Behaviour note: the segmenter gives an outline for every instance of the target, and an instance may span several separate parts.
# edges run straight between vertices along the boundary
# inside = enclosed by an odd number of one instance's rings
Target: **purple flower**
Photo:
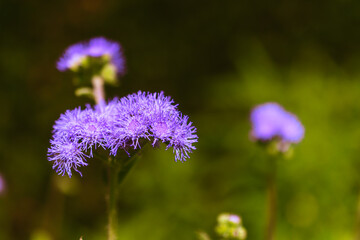
[[[78,167],[87,165],[86,161],[86,157],[90,157],[85,154],[83,149],[80,144],[75,141],[71,141],[65,137],[54,137],[54,139],[50,141],[51,146],[48,150],[48,160],[53,162],[53,169],[55,169],[58,174],[63,176],[67,173],[70,178],[72,175],[72,169],[76,171],[81,175],[81,173],[78,169]]]
[[[186,158],[189,158],[188,152],[189,153],[193,152],[191,151],[197,149],[193,145],[193,143],[197,142],[196,127],[192,126],[192,122],[188,121],[188,116],[184,115],[184,116],[180,115],[173,123],[173,126],[172,135],[169,142],[168,148],[173,146],[173,151],[175,154],[175,161],[179,160],[182,161],[186,161]]]
[[[265,103],[254,108],[251,114],[252,129],[251,133],[252,137],[258,140],[267,141],[277,137],[284,143],[298,143],[303,139],[304,135],[304,127],[295,115],[284,110],[281,106],[276,103]]]
[[[112,113],[110,128],[107,131],[106,135],[107,145],[111,150],[111,155],[116,155],[117,151],[119,148],[127,151],[127,148],[131,147],[134,149],[140,148],[139,140],[142,138],[148,138],[148,131],[147,124],[148,120],[145,114],[141,110],[141,106],[136,102],[132,102],[132,99],[123,98],[118,101],[113,104],[115,104],[114,108],[115,112]]]
[[[73,169],[81,174],[77,169],[78,167],[87,165],[86,158],[93,156],[93,150],[100,146],[104,147],[104,130],[107,126],[103,118],[94,110],[88,107],[82,111],[80,107],[73,110],[68,110],[63,114],[60,117],[55,123],[53,130],[53,138],[50,142],[51,146],[48,150],[48,160],[54,162],[53,168],[56,169],[57,174],[64,175],[66,172],[71,178],[71,169]]]
[[[119,150],[123,150],[131,156],[131,151],[141,148],[140,140],[149,141],[154,146],[161,142],[167,144],[167,149],[172,147],[175,155],[175,160],[185,161],[189,157],[189,153],[196,149],[193,145],[197,140],[196,129],[188,119],[188,116],[182,115],[170,97],[164,96],[163,92],[159,93],[147,93],[139,91],[138,93],[128,95],[120,99],[115,99],[111,101],[104,107],[97,106],[93,110],[90,106],[83,110],[77,108],[73,110],[69,110],[62,114],[53,127],[53,138],[51,141],[51,146],[48,151],[48,160],[55,162],[53,167],[61,175],[67,174],[71,177],[71,169],[77,170],[78,167],[87,165],[86,158],[93,157],[93,152],[98,146],[110,150],[110,154],[116,156]]]
[[[103,57],[108,58],[111,64],[115,67],[118,74],[123,74],[125,71],[125,60],[123,56],[121,47],[118,43],[108,40],[103,37],[98,37],[92,39],[87,42],[74,44],[68,48],[58,62],[57,65],[58,70],[63,71],[70,69],[77,69],[82,63],[85,58],[89,57],[98,58]]]
[[[4,194],[6,190],[6,183],[4,178],[2,174],[0,174],[0,196]]]
[[[108,146],[114,156],[119,149],[126,150],[129,146],[135,149],[140,147],[139,140],[144,139],[151,140],[153,147],[159,140],[167,145],[167,149],[173,147],[175,155],[175,160],[185,161],[189,157],[188,153],[195,149],[193,143],[197,142],[196,128],[188,121],[188,117],[183,115],[177,110],[177,106],[170,97],[164,96],[163,92],[151,94],[139,91],[138,93],[130,95],[108,105],[110,108],[114,108],[116,113],[112,127],[106,136]]]
[[[152,121],[149,126],[149,129],[154,140],[153,141],[153,146],[159,141],[166,142],[170,141],[175,131],[175,129],[178,123],[179,115],[174,111],[175,112],[169,111],[159,111],[158,113],[154,114],[153,115]]]
[[[60,117],[55,123],[53,132],[55,137],[61,137],[65,138],[70,141],[74,141],[81,145],[81,149],[89,149],[91,150],[93,146],[103,146],[104,142],[104,129],[107,128],[107,124],[106,119],[102,118],[100,114],[96,111],[88,107],[84,110],[81,110],[81,108],[77,108],[73,110],[67,110],[64,115],[63,113]],[[89,155],[92,156],[92,151]]]

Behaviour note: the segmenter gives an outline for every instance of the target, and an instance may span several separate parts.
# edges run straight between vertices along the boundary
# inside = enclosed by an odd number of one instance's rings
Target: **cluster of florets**
[[[99,105],[94,108],[88,107],[83,110],[77,108],[73,110],[69,110],[62,114],[53,127],[53,137],[50,142],[51,146],[48,150],[48,160],[53,162],[53,167],[60,175],[68,174],[71,178],[71,173],[72,169],[80,173],[78,167],[87,165],[86,159],[93,157],[93,151],[100,147],[104,149],[108,149],[111,155],[116,156],[119,150],[124,150],[130,156],[130,150],[141,148],[140,140],[146,140],[151,142],[152,146],[156,146],[160,142],[167,144],[167,149],[172,147],[175,155],[175,160],[185,161],[189,156],[188,154],[194,149],[193,143],[197,142],[196,129],[188,119],[188,116],[182,115],[170,97],[164,96],[163,92],[159,93],[147,93],[139,91],[138,93],[129,95],[120,99],[115,99],[103,106]]]
[[[110,41],[103,37],[99,37],[91,39],[87,42],[82,42],[69,46],[63,55],[57,63],[57,67],[59,71],[73,70],[77,70],[81,66],[86,65],[86,61],[90,58],[102,58],[111,64],[112,67],[114,67],[117,74],[123,74],[125,71],[125,60],[123,56],[121,46],[116,42]]]
[[[285,144],[298,143],[303,139],[304,135],[304,127],[295,115],[284,110],[279,104],[275,103],[265,103],[254,108],[251,114],[251,122],[252,124],[251,137],[256,140],[265,141],[269,141],[274,139],[278,139],[281,143]]]
[[[246,230],[242,225],[242,221],[239,215],[231,214],[227,213],[223,213],[218,216],[217,223],[217,225],[215,229],[217,234],[221,236],[223,240],[224,239],[242,240],[246,239],[247,234]]]

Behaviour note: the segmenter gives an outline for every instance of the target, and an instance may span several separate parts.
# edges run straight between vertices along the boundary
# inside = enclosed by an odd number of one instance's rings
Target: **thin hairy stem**
[[[275,158],[270,158],[269,161],[269,172],[267,182],[267,219],[266,240],[274,240],[275,238],[276,221],[277,201],[276,180],[276,165],[277,163]]]
[[[93,93],[95,99],[95,103],[99,105],[100,104],[104,103],[105,99],[104,82],[103,78],[99,76],[96,75],[92,77]]]
[[[138,155],[136,151],[133,156],[127,159],[117,159],[113,157],[109,157],[108,176],[108,196],[107,200],[108,206],[108,240],[117,240],[117,207],[116,205],[118,197],[118,188],[125,178],[135,163]]]
[[[116,232],[117,226],[117,210],[116,205],[118,194],[118,176],[119,168],[115,162],[115,159],[111,158],[109,159],[110,163],[108,169],[108,184],[109,182],[108,192],[108,240],[116,240],[117,238],[117,230]]]

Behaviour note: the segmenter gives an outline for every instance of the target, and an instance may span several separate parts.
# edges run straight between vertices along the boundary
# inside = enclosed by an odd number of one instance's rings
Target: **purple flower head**
[[[107,126],[107,122],[94,110],[88,107],[84,110],[77,108],[73,110],[67,110],[64,115],[63,113],[60,117],[55,123],[53,132],[55,137],[64,137],[70,141],[74,141],[80,144],[82,149],[92,149],[92,147],[103,146],[104,140],[104,130]],[[92,156],[92,150],[90,155]]]
[[[82,62],[85,58],[90,57],[96,58],[105,57],[109,60],[111,64],[115,67],[118,74],[123,74],[125,71],[125,61],[120,44],[116,42],[110,41],[103,37],[99,37],[91,39],[87,42],[74,44],[68,48],[58,62],[57,65],[58,70],[63,71],[70,69],[76,69]]]
[[[86,161],[86,157],[88,157],[84,152],[80,144],[75,141],[70,141],[65,137],[54,137],[54,139],[50,141],[51,146],[48,150],[48,160],[53,162],[53,169],[55,169],[58,174],[63,176],[67,173],[70,178],[72,175],[72,169],[76,171],[81,175],[80,170],[79,172],[78,167],[87,165]]]
[[[126,151],[130,146],[134,149],[141,148],[139,140],[143,138],[148,138],[148,131],[147,127],[146,120],[141,114],[131,114],[124,112],[119,112],[118,116],[113,122],[111,127],[106,135],[107,141],[107,145],[111,150],[111,155],[116,155],[118,148],[122,149]]]
[[[48,160],[54,162],[53,168],[61,175],[68,174],[71,178],[71,169],[78,171],[78,167],[87,165],[86,158],[93,156],[93,151],[99,146],[110,151],[111,155],[116,156],[119,150],[123,150],[130,155],[131,150],[141,148],[140,144],[140,140],[149,141],[154,146],[158,143],[162,142],[167,144],[167,149],[172,147],[175,155],[175,160],[185,161],[189,157],[189,153],[196,149],[193,145],[197,140],[196,129],[189,120],[187,116],[181,114],[171,98],[166,96],[162,93],[147,93],[139,91],[138,93],[128,95],[120,99],[115,99],[109,102],[106,106],[102,107],[97,106],[93,110],[90,106],[83,110],[77,108],[73,110],[69,110],[62,114],[53,127],[53,138],[50,142],[51,146],[48,151]]]
[[[295,115],[284,110],[281,106],[276,103],[265,103],[254,108],[251,114],[252,129],[251,134],[253,138],[264,141],[268,141],[276,137],[280,138],[281,141],[285,143],[298,143],[303,139],[304,135],[304,127]]]
[[[107,146],[111,149],[111,154],[115,156],[119,148],[127,151],[127,148],[131,147],[134,149],[140,148],[139,140],[142,138],[147,138],[148,133],[147,126],[147,118],[142,108],[142,100],[143,95],[135,96],[129,95],[128,97],[124,97],[119,100],[115,99],[106,106],[105,111],[111,114],[109,120],[111,123],[106,135]]]
[[[94,110],[90,108],[83,110],[77,108],[73,110],[68,110],[63,114],[60,117],[55,123],[53,130],[53,138],[50,142],[51,146],[48,150],[48,160],[54,162],[53,168],[57,171],[58,174],[63,175],[66,173],[71,177],[71,169],[73,169],[81,174],[77,168],[81,166],[87,166],[86,157],[92,157],[93,151],[98,145],[104,147],[104,130],[107,126],[103,118]]]
[[[147,93],[139,91],[139,92],[120,99],[117,103],[112,102],[111,105],[115,104],[116,117],[114,119],[113,126],[107,136],[107,142],[112,154],[115,155],[119,148],[125,150],[129,147],[136,148],[140,147],[139,140],[142,139],[152,140],[153,146],[159,141],[168,145],[166,148],[173,147],[175,155],[175,160],[185,161],[189,157],[188,153],[195,149],[193,143],[197,142],[196,128],[192,126],[191,122],[188,123],[188,117],[181,115],[173,101],[170,97],[165,97],[163,93]]]
[[[167,142],[170,141],[173,134],[177,125],[179,115],[174,111],[159,111],[158,113],[154,114],[153,115],[152,121],[150,125],[150,131],[153,138],[154,138],[153,145],[154,146],[157,142],[159,140],[163,142]]]
[[[196,149],[193,145],[193,143],[197,142],[196,127],[192,126],[192,122],[188,121],[188,116],[183,116],[180,114],[178,118],[173,122],[173,127],[174,127],[172,135],[169,142],[168,148],[173,146],[173,151],[175,154],[175,161],[179,160],[182,161],[186,161],[186,158],[189,158],[188,152],[189,153]]]

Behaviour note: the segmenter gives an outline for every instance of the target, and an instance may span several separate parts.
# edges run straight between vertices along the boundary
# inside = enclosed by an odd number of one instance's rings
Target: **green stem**
[[[270,158],[269,161],[269,172],[267,184],[267,223],[266,236],[266,240],[273,240],[275,239],[276,219],[277,198],[276,187],[276,171],[277,165],[276,158]]]
[[[115,162],[115,159],[111,158],[110,159],[110,163],[108,169],[108,179],[109,183],[108,196],[108,240],[116,240],[117,238],[116,230],[117,228],[117,212],[116,205],[118,194],[118,187],[117,189],[118,183],[118,174],[119,168]]]
[[[109,185],[108,192],[108,233],[108,240],[117,240],[117,209],[116,205],[118,197],[118,189],[120,185],[127,175],[135,163],[138,155],[136,151],[131,158],[125,159],[120,160],[112,157],[109,158],[108,175],[108,181]]]

